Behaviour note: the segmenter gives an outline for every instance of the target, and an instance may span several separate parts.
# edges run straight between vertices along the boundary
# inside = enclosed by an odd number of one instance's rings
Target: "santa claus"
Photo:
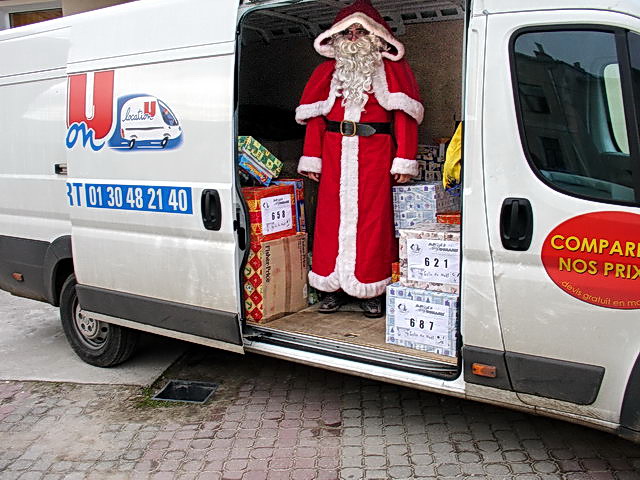
[[[310,285],[326,293],[319,310],[324,313],[336,312],[351,296],[363,299],[361,306],[368,317],[384,316],[384,290],[391,280],[391,265],[397,258],[397,242],[394,235],[391,181],[405,183],[419,171],[416,160],[418,124],[422,121],[424,112],[414,75],[404,59],[404,47],[369,0],[358,0],[340,11],[332,27],[316,38],[314,46],[318,53],[331,59],[321,64],[313,73],[304,91],[300,105],[296,111],[296,121],[307,125],[304,150],[297,169],[300,173],[320,182],[319,188],[313,252],[313,268],[309,275]]]

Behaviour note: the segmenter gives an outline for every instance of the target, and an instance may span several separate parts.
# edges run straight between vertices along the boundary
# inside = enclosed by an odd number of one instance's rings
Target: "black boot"
[[[372,318],[379,318],[385,316],[385,308],[386,304],[384,295],[380,295],[380,296],[368,299],[365,299],[360,302],[360,306],[364,313],[365,317]]]
[[[348,302],[348,298],[346,294],[340,290],[336,292],[330,292],[326,293],[319,305],[318,312],[327,314],[337,312],[344,304]]]

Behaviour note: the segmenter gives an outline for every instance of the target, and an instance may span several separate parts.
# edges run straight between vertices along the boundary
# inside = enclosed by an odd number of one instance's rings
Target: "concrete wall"
[[[63,15],[70,15],[87,11],[94,10],[119,4],[126,3],[131,0],[62,0]]]
[[[420,143],[434,143],[434,138],[451,137],[456,121],[461,119],[462,58],[463,20],[407,26],[407,35],[400,37],[407,50],[406,57],[413,69],[420,86],[425,110],[425,120],[420,129]],[[314,69],[324,59],[314,52],[310,38],[273,41],[269,44],[252,42],[242,48],[242,69],[240,83],[242,102],[283,107],[292,111],[296,108],[305,84]]]

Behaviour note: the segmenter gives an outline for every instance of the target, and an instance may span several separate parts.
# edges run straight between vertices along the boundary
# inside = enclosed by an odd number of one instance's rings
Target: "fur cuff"
[[[337,275],[335,272],[326,277],[321,276],[312,271],[308,275],[310,285],[320,291],[325,292],[334,292],[340,290],[340,283]]]
[[[417,176],[419,172],[419,163],[415,160],[411,160],[397,157],[393,161],[392,167],[390,173],[393,174],[408,174],[412,176]]]
[[[349,295],[361,299],[373,298],[381,295],[386,291],[386,286],[390,284],[392,279],[390,278],[377,282],[364,284],[360,282],[353,276],[349,275],[345,282],[341,282],[343,291]]]
[[[306,172],[321,173],[322,167],[322,159],[318,157],[302,156],[299,161],[298,169],[298,173],[302,174],[302,172]]]

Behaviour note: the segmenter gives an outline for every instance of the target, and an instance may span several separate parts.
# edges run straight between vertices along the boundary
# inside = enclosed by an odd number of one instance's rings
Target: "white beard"
[[[382,62],[381,51],[384,43],[376,36],[368,35],[353,42],[342,36],[336,36],[333,43],[335,53],[337,78],[339,82],[339,95],[343,97],[342,102],[343,107],[351,106],[364,107],[368,100],[368,94],[372,92],[373,78]]]

